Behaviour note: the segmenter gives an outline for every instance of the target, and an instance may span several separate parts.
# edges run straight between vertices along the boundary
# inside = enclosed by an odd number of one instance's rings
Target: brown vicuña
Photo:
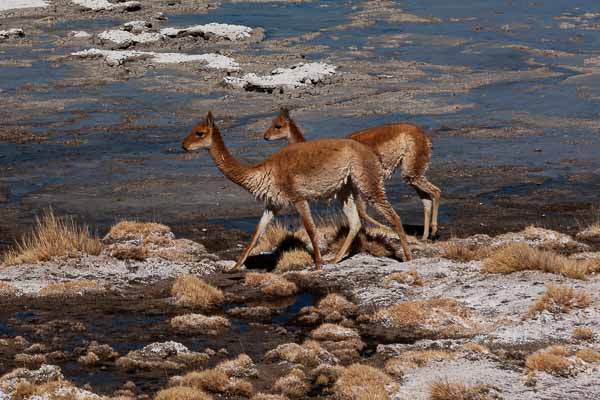
[[[406,183],[414,188],[423,203],[424,211],[424,226],[423,239],[428,239],[431,224],[431,237],[437,235],[438,213],[441,191],[438,187],[429,182],[424,175],[427,169],[431,156],[431,141],[418,126],[405,123],[398,123],[379,126],[349,134],[347,138],[357,141],[368,146],[378,155],[381,162],[384,175],[384,179],[389,179],[397,167],[401,166],[401,176]],[[291,143],[297,143],[306,141],[302,133],[290,116],[288,109],[282,108],[279,115],[273,120],[269,129],[265,133],[263,137],[267,140],[287,139]],[[362,199],[357,198],[357,206],[361,217],[366,220],[376,225],[382,225],[367,215]]]
[[[401,241],[406,261],[411,259],[407,241],[400,219],[387,200],[383,186],[383,172],[377,156],[367,147],[353,140],[339,139],[324,139],[290,145],[269,157],[261,163],[251,166],[242,164],[234,158],[228,150],[214,121],[210,111],[204,121],[196,125],[183,142],[183,148],[187,151],[203,148],[208,150],[216,165],[227,178],[246,189],[265,204],[265,210],[250,241],[233,269],[240,269],[259,238],[278,211],[287,206],[294,205],[300,215],[313,247],[316,267],[321,268],[321,257],[316,235],[316,228],[310,210],[308,201],[338,197],[349,223],[349,233],[344,243],[332,263],[338,263],[348,250],[361,225],[354,198],[360,196],[368,200],[394,227]]]

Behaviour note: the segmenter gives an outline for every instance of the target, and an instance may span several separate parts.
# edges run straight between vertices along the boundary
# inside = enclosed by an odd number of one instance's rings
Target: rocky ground
[[[129,223],[115,226],[103,240],[99,255],[73,255],[30,264],[3,266],[1,284],[0,364],[5,375],[0,378],[1,399],[58,398],[68,392],[74,398],[118,397],[135,398],[182,396],[185,390],[216,398],[262,398],[268,392],[291,398],[363,398],[359,393],[378,393],[375,398],[411,399],[593,399],[598,397],[600,310],[595,294],[600,288],[597,228],[584,229],[578,238],[537,227],[493,237],[482,235],[442,242],[410,241],[415,261],[404,262],[394,259],[399,243],[387,232],[366,230],[352,247],[358,252],[336,265],[327,265],[320,271],[313,270],[302,230],[295,233],[278,226],[270,230],[243,272],[228,272],[234,262],[221,260],[195,241],[176,239],[166,225]],[[336,244],[339,226],[325,226],[319,230],[333,250]],[[513,265],[514,271],[496,269],[498,265]],[[525,253],[514,250],[524,245]]]

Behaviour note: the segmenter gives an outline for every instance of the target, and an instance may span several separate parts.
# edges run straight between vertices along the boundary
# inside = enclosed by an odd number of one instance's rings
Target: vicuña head
[[[271,125],[264,134],[264,139],[268,141],[286,139],[291,143],[305,142],[305,140],[299,129],[291,118],[287,107],[282,107],[278,116],[273,119]]]
[[[191,131],[185,139],[182,144],[183,149],[187,151],[193,151],[199,149],[209,149],[212,145],[212,134],[214,129],[216,128],[212,114],[209,110],[204,121],[194,126]]]

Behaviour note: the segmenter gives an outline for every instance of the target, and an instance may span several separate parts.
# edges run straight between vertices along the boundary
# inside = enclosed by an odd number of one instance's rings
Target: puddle
[[[214,350],[227,349],[228,356],[213,356],[208,364],[209,368],[224,359],[233,357],[242,352],[246,353],[257,362],[261,361],[264,353],[280,344],[294,340],[294,335],[305,329],[295,325],[293,320],[302,307],[313,305],[316,297],[309,293],[301,293],[290,299],[278,299],[276,312],[271,321],[271,325],[257,324],[252,320],[243,318],[230,318],[231,326],[227,332],[218,336],[196,335],[184,335],[173,332],[169,326],[169,320],[176,315],[183,314],[183,310],[178,311],[162,299],[155,299],[131,297],[121,298],[111,296],[97,299],[81,299],[66,311],[62,305],[62,300],[40,300],[27,311],[17,311],[21,306],[4,307],[0,317],[0,331],[0,338],[21,335],[31,343],[46,343],[55,350],[59,349],[68,352],[69,358],[62,362],[57,362],[66,378],[79,386],[89,383],[97,393],[110,394],[121,387],[129,380],[133,380],[141,392],[151,394],[167,384],[168,375],[161,371],[128,371],[117,368],[113,362],[104,362],[94,367],[84,367],[77,363],[78,352],[92,341],[109,345],[121,355],[125,355],[130,351],[140,349],[153,342],[175,341],[183,344],[193,351],[202,351],[208,347]],[[0,358],[5,363],[0,369],[0,375],[11,370],[15,361],[12,354]],[[285,335],[273,333],[276,326],[283,327],[289,332]],[[229,303],[223,311],[239,305]]]

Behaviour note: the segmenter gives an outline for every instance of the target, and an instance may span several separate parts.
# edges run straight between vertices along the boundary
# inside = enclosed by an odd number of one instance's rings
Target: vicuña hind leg
[[[367,213],[366,206],[365,202],[362,197],[358,196],[355,200],[357,210],[360,217],[361,218],[367,222],[378,227],[382,229],[389,229],[389,227],[379,222],[372,217]]]
[[[295,205],[301,217],[303,224],[312,244],[314,253],[316,269],[321,269],[321,256],[317,236],[316,230],[316,226],[313,219],[311,214],[309,205],[307,201],[298,201]]]
[[[374,177],[363,179],[359,175],[359,179],[354,180],[359,184],[358,188],[360,191],[362,196],[365,196],[373,205],[393,226],[401,242],[404,254],[404,260],[409,261],[412,259],[407,240],[402,224],[401,220],[388,201],[384,192],[382,179]]]
[[[346,254],[353,241],[360,229],[361,225],[359,214],[352,193],[340,193],[340,200],[343,206],[343,211],[348,220],[349,228],[348,234],[342,246],[333,260],[332,264],[338,263]]]
[[[437,233],[439,201],[440,200],[441,190],[430,182],[423,176],[420,176],[416,178],[405,178],[408,184],[416,190],[424,205],[424,229],[423,240],[426,240],[429,236],[429,229],[431,224],[431,236],[434,237]]]
[[[277,210],[271,209],[265,209],[261,218],[250,241],[244,250],[241,256],[238,260],[232,271],[239,270],[242,266],[246,260],[250,253],[254,247],[257,241],[264,232],[268,225],[272,220],[277,212]]]

